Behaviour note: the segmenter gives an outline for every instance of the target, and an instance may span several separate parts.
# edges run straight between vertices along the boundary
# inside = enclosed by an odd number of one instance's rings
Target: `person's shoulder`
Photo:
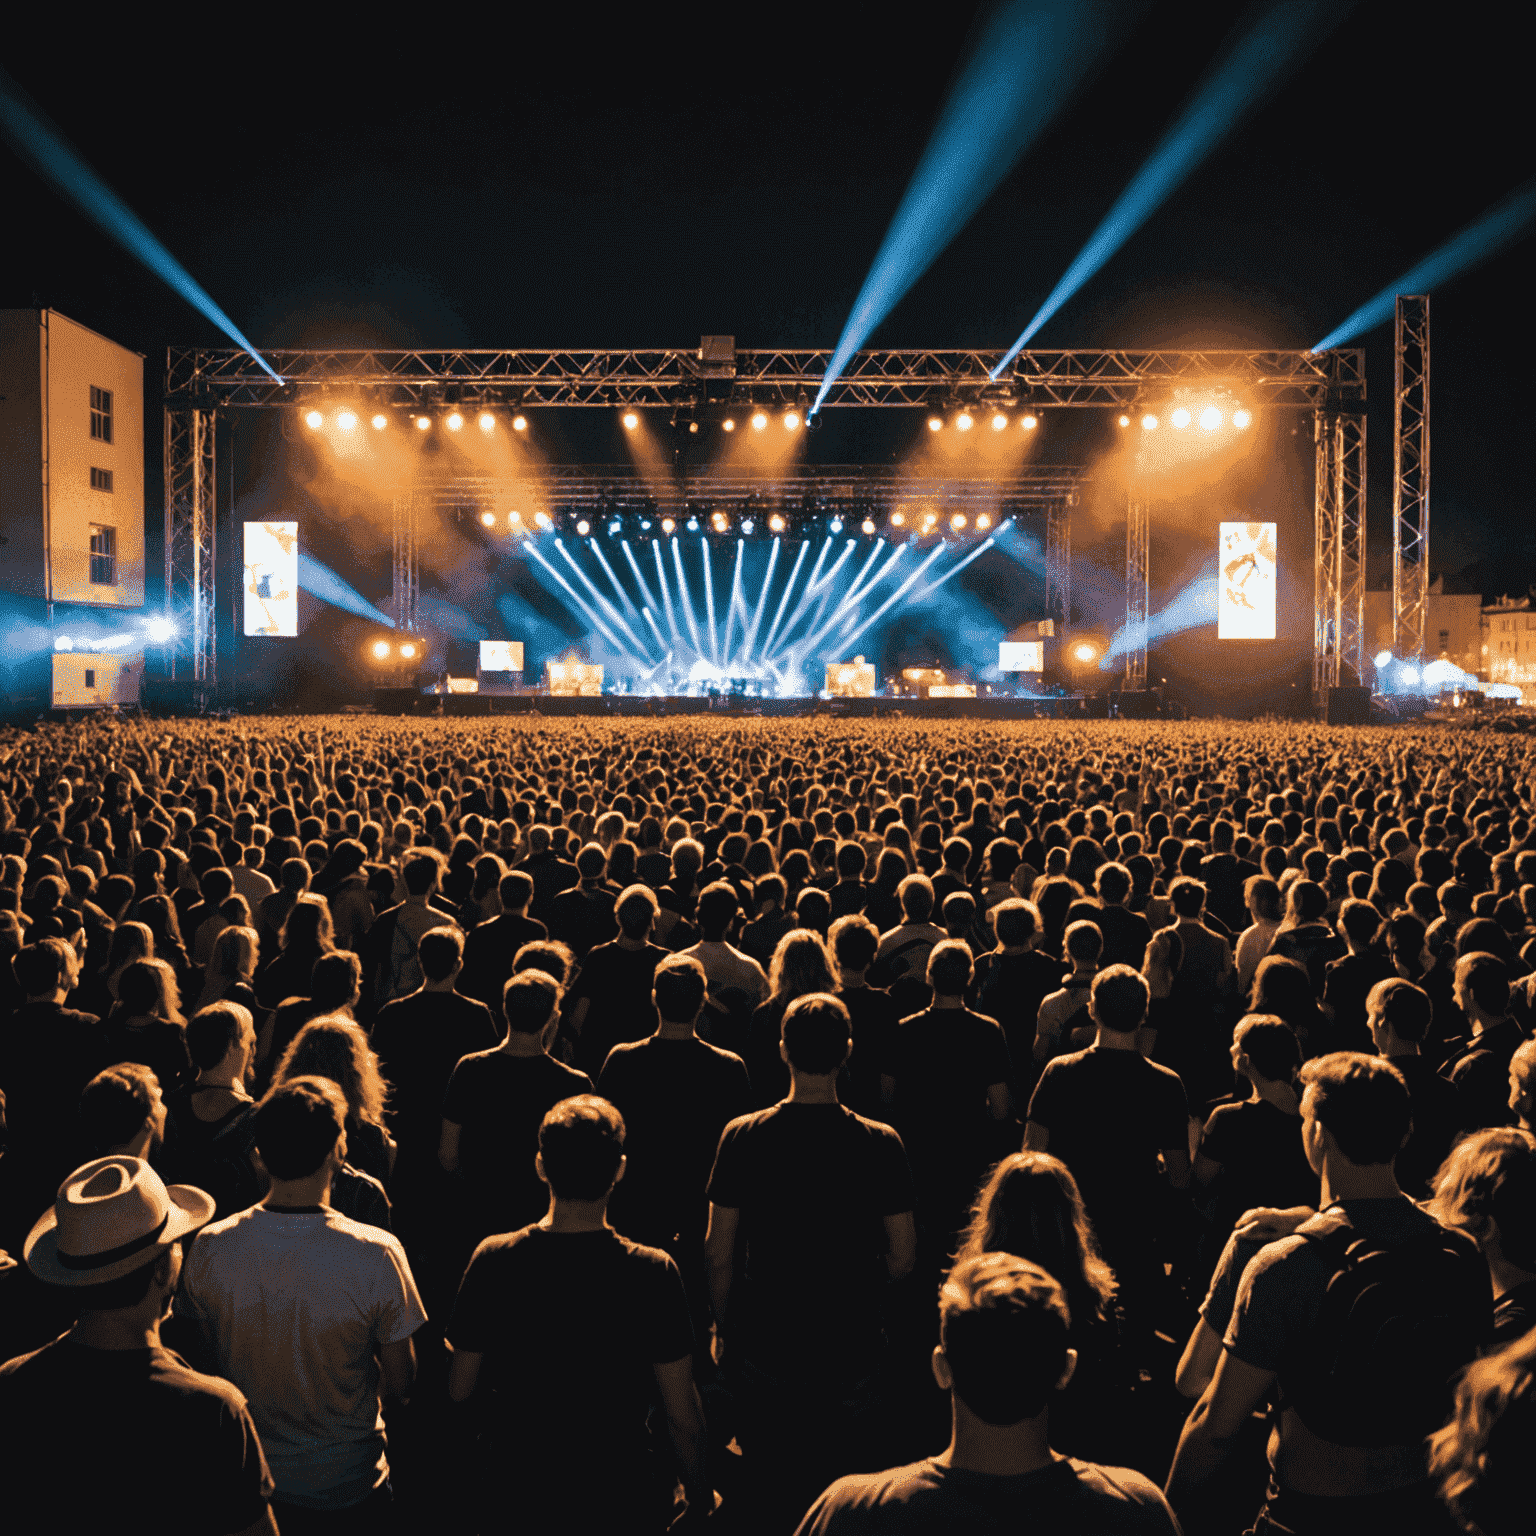
[[[359,1252],[365,1249],[387,1252],[403,1266],[406,1262],[405,1250],[399,1238],[392,1233],[345,1215],[332,1207],[325,1210],[325,1220],[320,1228],[337,1247],[344,1246]],[[362,1173],[362,1177],[382,1189],[370,1176]]]
[[[1068,1457],[1068,1463],[1075,1474],[1079,1491],[1098,1502],[1114,1505],[1119,1512],[1114,1528],[1118,1532],[1132,1533],[1139,1530],[1174,1532],[1178,1530],[1161,1489],[1142,1473],[1130,1468],[1105,1465]],[[1146,1513],[1146,1521],[1137,1520],[1133,1526],[1124,1524],[1127,1512],[1124,1506],[1135,1506]]]
[[[838,1479],[824,1491],[813,1507],[807,1529],[822,1536],[841,1531],[900,1529],[899,1525],[885,1523],[893,1506],[903,1506],[940,1489],[944,1481],[944,1472],[930,1459],[881,1471],[848,1474]]]

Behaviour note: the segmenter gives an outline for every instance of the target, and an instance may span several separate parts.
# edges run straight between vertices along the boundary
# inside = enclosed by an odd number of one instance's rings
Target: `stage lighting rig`
[[[1026,413],[1020,420],[1021,428],[1026,431],[1034,431],[1039,425],[1038,417],[1032,413]]]
[[[344,431],[350,431],[356,428],[358,421],[357,415],[352,410],[343,410],[338,413],[336,420],[338,428]]]
[[[372,416],[371,423],[372,427],[377,431],[381,431],[386,429],[388,425],[388,419],[386,415],[382,413],[377,413]]]
[[[429,431],[432,425],[431,418],[425,415],[420,415],[415,418],[415,425],[418,430],[424,432]]]
[[[936,433],[942,430],[944,425],[943,418],[937,414],[931,414],[927,421],[927,425],[930,432]]]
[[[733,417],[726,417],[721,424],[723,431],[727,433],[733,433],[736,427],[736,423]]]
[[[751,418],[751,425],[755,431],[762,431],[767,428],[768,418],[765,412],[759,410],[754,412]]]
[[[634,432],[638,427],[640,419],[638,413],[631,410],[624,413],[621,420],[626,431]]]
[[[317,409],[311,409],[305,415],[304,419],[307,426],[312,430],[318,430],[323,424],[324,418],[322,413]]]

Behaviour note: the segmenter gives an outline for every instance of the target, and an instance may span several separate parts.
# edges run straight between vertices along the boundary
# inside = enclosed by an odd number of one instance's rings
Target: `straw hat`
[[[24,1247],[24,1256],[32,1272],[47,1283],[64,1286],[91,1286],[118,1279],[153,1261],[173,1243],[204,1226],[215,1214],[215,1200],[201,1190],[187,1185],[167,1186],[144,1159],[118,1155],[94,1160],[75,1170],[61,1185],[53,1209],[45,1213],[32,1228]]]

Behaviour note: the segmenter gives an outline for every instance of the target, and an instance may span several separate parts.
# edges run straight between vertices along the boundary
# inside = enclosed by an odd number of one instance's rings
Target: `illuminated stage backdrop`
[[[999,642],[999,671],[1006,672],[1040,673],[1044,671],[1044,643],[1038,640],[1026,642]]]
[[[293,637],[297,635],[298,541],[296,522],[247,522],[244,526],[244,633],[249,636]]]
[[[1272,522],[1224,522],[1220,524],[1218,615],[1218,639],[1274,639],[1276,635],[1276,524]]]

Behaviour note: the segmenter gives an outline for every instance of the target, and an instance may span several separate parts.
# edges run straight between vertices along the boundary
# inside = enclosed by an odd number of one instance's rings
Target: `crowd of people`
[[[1536,1446],[1536,754],[1527,738],[1419,726],[1355,731],[1291,723],[258,719],[166,722],[99,717],[0,733],[0,1459],[8,1491],[47,1488],[65,1530],[154,1517],[208,1532],[715,1528],[722,1532],[916,1532],[1507,1533],[1525,1529],[1522,1457]]]

